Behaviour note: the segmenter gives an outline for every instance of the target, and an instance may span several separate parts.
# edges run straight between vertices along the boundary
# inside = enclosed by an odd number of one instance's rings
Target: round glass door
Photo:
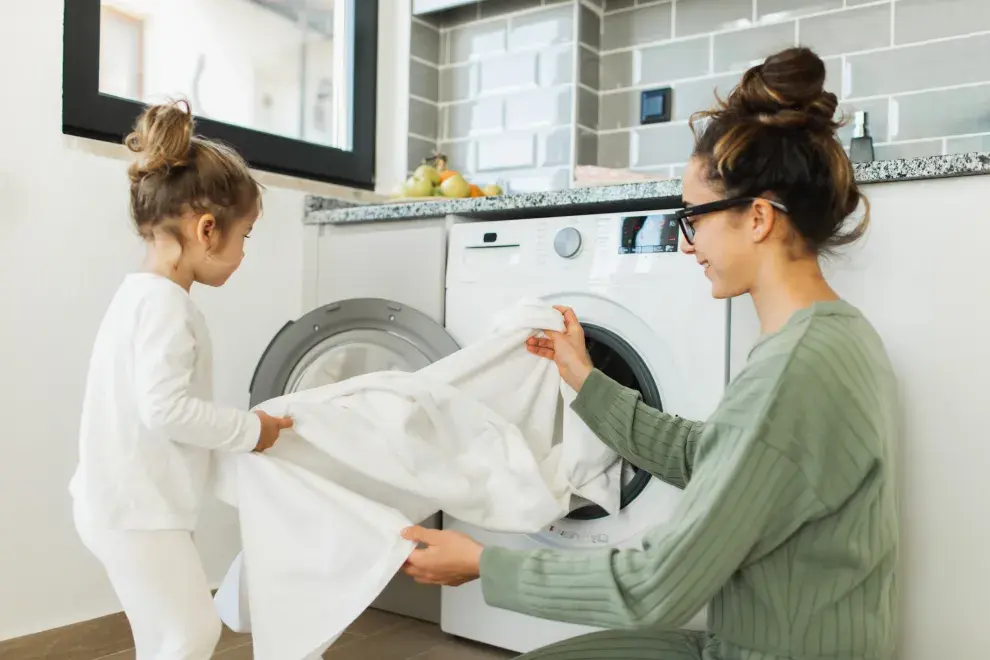
[[[592,362],[596,368],[623,386],[640,392],[645,404],[662,411],[662,404],[658,388],[643,358],[624,340],[615,333],[596,325],[582,324],[585,333],[586,343]],[[649,473],[623,461],[620,509],[624,509],[644,491],[651,478]],[[608,513],[601,506],[590,504],[574,510],[566,517],[571,520],[588,521],[606,517]]]
[[[352,330],[329,337],[316,345],[303,355],[288,376],[285,388],[286,394],[340,382],[356,376],[383,371],[415,371],[429,365],[430,359],[411,344],[386,333],[370,330]]]

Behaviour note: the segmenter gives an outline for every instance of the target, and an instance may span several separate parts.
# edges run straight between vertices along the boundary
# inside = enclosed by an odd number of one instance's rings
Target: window
[[[200,133],[235,146],[254,168],[369,189],[374,188],[375,98],[377,55],[377,0],[65,0],[63,132],[120,143],[145,105],[169,98],[186,98],[192,103]]]

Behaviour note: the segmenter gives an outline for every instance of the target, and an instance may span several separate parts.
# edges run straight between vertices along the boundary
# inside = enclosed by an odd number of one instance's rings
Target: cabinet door
[[[476,0],[413,0],[413,14],[416,15],[443,10],[463,5],[470,4]]]
[[[866,237],[825,262],[826,276],[840,295],[863,311],[882,337],[897,372],[902,397],[902,428],[899,439],[898,475],[901,497],[900,660],[944,658],[975,659],[982,656],[983,632],[990,614],[985,597],[986,548],[990,540],[990,518],[987,514],[987,470],[990,465],[990,436],[986,415],[990,394],[986,385],[990,368],[990,277],[986,269],[986,247],[990,242],[990,219],[985,209],[990,178],[978,177],[870,185],[862,188],[872,203],[872,222]],[[758,336],[759,326],[749,295],[733,300],[733,376],[742,368],[746,353]]]

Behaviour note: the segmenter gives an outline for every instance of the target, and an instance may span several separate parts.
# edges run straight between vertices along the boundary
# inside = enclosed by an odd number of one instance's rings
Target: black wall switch
[[[649,90],[644,90],[641,95],[641,125],[666,122],[671,120],[672,90],[670,87],[666,87]]]

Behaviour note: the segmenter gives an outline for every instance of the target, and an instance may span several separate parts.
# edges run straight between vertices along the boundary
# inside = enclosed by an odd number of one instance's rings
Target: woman
[[[601,439],[630,462],[685,490],[683,501],[670,524],[647,532],[641,548],[579,552],[483,548],[462,534],[413,528],[405,534],[427,546],[411,554],[405,571],[422,582],[457,585],[480,576],[488,604],[541,617],[618,630],[579,637],[523,657],[530,658],[765,660],[836,658],[858,660],[890,658],[895,643],[897,523],[892,454],[897,415],[894,377],[881,341],[865,318],[832,290],[823,277],[818,258],[822,252],[859,238],[866,223],[843,233],[844,221],[862,201],[848,160],[835,136],[836,96],[823,90],[825,71],[822,61],[808,49],[787,49],[746,72],[726,101],[700,115],[705,120],[683,180],[682,252],[695,258],[711,282],[716,299],[751,294],[763,334],[712,416],[704,423],[683,420],[644,406],[637,392],[623,388],[592,367],[579,323],[571,310],[564,309],[567,330],[529,341],[530,351],[555,361],[564,380],[580,393],[572,406]],[[676,630],[708,603],[709,632],[701,635]]]

